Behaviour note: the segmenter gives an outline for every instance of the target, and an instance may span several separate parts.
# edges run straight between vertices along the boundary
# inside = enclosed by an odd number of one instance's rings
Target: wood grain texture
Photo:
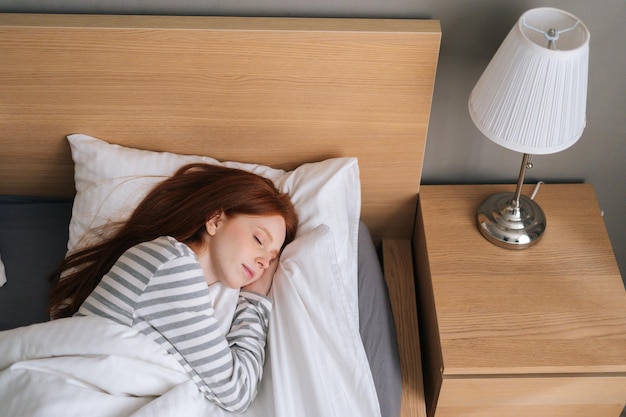
[[[426,404],[424,396],[423,376],[421,362],[421,353],[416,300],[414,296],[415,292],[411,245],[410,240],[391,240],[387,239],[382,241],[383,247],[383,255],[384,273],[390,297],[395,324],[399,350],[403,384],[402,401],[402,417],[426,417]]]
[[[438,417],[518,417],[520,416],[529,417],[619,417],[623,406],[617,405],[579,405],[569,406],[565,405],[547,406],[532,406],[515,407],[507,406],[474,406],[452,407],[442,407],[438,412]]]
[[[439,22],[424,20],[221,18],[195,17],[8,15],[0,15],[0,166],[0,194],[71,196],[74,192],[72,166],[66,134],[85,133],[113,143],[149,150],[208,155],[218,159],[257,163],[287,169],[332,157],[350,156],[359,158],[362,188],[362,216],[376,237],[410,237],[420,180],[440,38]]]
[[[529,406],[544,404],[548,407],[584,405],[624,406],[626,402],[626,295],[592,186],[587,184],[548,184],[541,187],[536,199],[548,218],[545,236],[533,247],[518,252],[495,246],[481,236],[476,226],[475,213],[481,201],[495,192],[512,190],[513,186],[423,186],[420,192],[419,222],[422,227],[418,234],[424,242],[417,261],[428,265],[420,268],[420,291],[427,317],[426,334],[438,340],[427,344],[439,361],[440,370],[430,369],[427,384],[440,384],[431,390],[437,398],[433,400],[437,410],[466,405]],[[541,415],[576,415],[553,411]]]

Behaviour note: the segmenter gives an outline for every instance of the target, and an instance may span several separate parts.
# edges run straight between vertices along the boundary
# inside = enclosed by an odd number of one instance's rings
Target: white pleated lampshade
[[[469,112],[474,123],[485,136],[503,147],[526,154],[548,154],[561,151],[573,145],[581,136],[585,126],[589,45],[589,32],[583,23],[572,14],[553,8],[536,8],[524,13],[505,39],[475,86],[469,98]],[[554,49],[550,49],[549,29],[555,29]]]

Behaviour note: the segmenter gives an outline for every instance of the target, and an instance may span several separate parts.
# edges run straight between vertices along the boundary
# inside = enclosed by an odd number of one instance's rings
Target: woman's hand
[[[259,279],[243,287],[244,290],[258,293],[264,295],[268,295],[270,291],[272,284],[274,275],[277,269],[280,259],[276,258],[272,260]]]

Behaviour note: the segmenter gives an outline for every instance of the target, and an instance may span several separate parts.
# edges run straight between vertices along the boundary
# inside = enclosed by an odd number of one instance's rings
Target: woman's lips
[[[248,267],[248,266],[244,264],[243,267],[246,275],[249,281],[250,280],[254,277],[254,271]]]

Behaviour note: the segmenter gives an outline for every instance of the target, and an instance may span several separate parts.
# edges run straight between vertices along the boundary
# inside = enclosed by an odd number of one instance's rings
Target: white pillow
[[[277,416],[302,416],[305,409],[308,416],[380,416],[380,410],[372,375],[360,336],[358,324],[347,307],[343,273],[335,256],[333,231],[323,224],[315,229],[303,235],[286,248],[272,289],[275,302],[268,338],[268,359],[272,388],[262,387],[258,395],[263,396],[266,391],[271,391]],[[263,379],[262,385],[270,383]]]
[[[344,284],[347,295],[347,304],[358,323],[357,262],[358,236],[358,224],[360,213],[360,186],[358,162],[355,158],[335,158],[316,163],[305,164],[289,172],[260,165],[231,162],[221,162],[209,157],[140,150],[111,144],[83,134],[68,135],[75,167],[75,179],[76,193],[69,230],[68,250],[72,249],[80,242],[87,242],[98,238],[93,229],[107,222],[125,219],[152,187],[172,174],[183,165],[194,162],[202,162],[248,170],[271,179],[279,189],[290,194],[299,216],[299,229],[297,237],[314,229],[321,224],[325,224],[333,231],[333,241],[338,264],[344,273]]]

